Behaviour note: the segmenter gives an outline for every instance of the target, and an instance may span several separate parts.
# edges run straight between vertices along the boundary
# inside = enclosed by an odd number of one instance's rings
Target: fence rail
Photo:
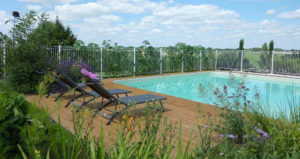
[[[76,47],[70,46],[53,46],[51,47],[45,46],[40,47],[54,60],[59,62],[70,59],[81,60],[90,66],[94,72],[100,73],[101,78],[142,75],[147,74],[158,74],[174,72],[202,71],[205,70],[232,70],[246,72],[255,72],[281,74],[287,75],[300,76],[300,51],[274,51],[270,52],[266,51],[238,50],[219,49],[219,50],[208,49],[204,50],[191,48],[181,49],[175,47],[153,48],[155,47],[140,48],[116,48],[112,49],[100,48]],[[0,54],[1,78],[6,78],[6,73],[5,68],[8,51],[6,44],[0,44]]]

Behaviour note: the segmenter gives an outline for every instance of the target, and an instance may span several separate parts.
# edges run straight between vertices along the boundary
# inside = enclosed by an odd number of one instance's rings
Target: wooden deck
[[[135,77],[127,77],[123,78],[113,78],[101,80],[104,84],[105,88],[109,89],[114,88],[120,88],[130,90],[133,92],[129,95],[137,95],[150,93],[167,97],[168,99],[164,101],[164,106],[166,110],[163,114],[163,116],[168,118],[169,121],[176,122],[182,122],[182,138],[184,143],[187,142],[192,130],[194,135],[198,135],[196,124],[204,124],[208,122],[206,117],[210,116],[210,121],[215,122],[219,119],[219,114],[216,108],[210,105],[192,101],[184,99],[166,95],[152,92],[135,88],[113,83],[114,80],[129,79]],[[60,116],[60,119],[63,126],[73,132],[72,113],[72,105],[66,108],[63,107],[67,102],[70,98],[70,95],[66,95],[58,102],[54,102],[54,97],[47,98],[43,97],[41,100],[41,105],[48,108],[50,112],[55,111],[51,114],[51,118],[58,122],[58,116]],[[98,114],[94,120],[93,125],[94,127],[93,134],[97,136],[100,134],[100,123],[103,122],[105,133],[105,137],[114,138],[116,135],[116,131],[119,126],[120,121],[116,120],[109,125],[104,125],[108,120],[104,118]],[[36,95],[28,95],[26,97],[28,101],[36,103],[39,101],[39,97]],[[86,107],[92,109],[96,109],[95,104],[99,104],[100,100],[98,99],[94,105]],[[145,104],[141,104],[136,108],[141,109],[145,108]],[[217,137],[212,140],[217,141],[219,137]],[[139,115],[136,120],[142,119]],[[193,139],[193,143],[197,142]],[[104,142],[110,142],[109,140]]]

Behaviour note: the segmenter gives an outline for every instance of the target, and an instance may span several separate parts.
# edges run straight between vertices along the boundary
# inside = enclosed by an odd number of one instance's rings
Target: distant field
[[[253,67],[258,68],[260,67],[259,63],[261,54],[264,54],[264,52],[258,51],[256,52],[245,50],[244,55],[244,59],[248,59],[250,63]]]

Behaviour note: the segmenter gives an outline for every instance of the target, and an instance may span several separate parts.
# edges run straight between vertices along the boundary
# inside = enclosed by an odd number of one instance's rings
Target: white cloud
[[[163,32],[159,29],[155,29],[151,30],[151,33],[159,33]]]
[[[279,18],[290,19],[300,19],[300,9],[298,9],[294,11],[280,13],[278,16]]]
[[[55,4],[68,3],[75,2],[79,0],[19,0],[17,1],[24,2],[34,3],[45,4]]]
[[[83,21],[88,23],[99,24],[105,24],[119,21],[122,19],[118,16],[112,15],[101,15],[101,16],[89,18],[84,18]]]
[[[29,10],[40,11],[43,7],[39,5],[27,5],[27,7]]]
[[[209,30],[213,30],[221,28],[224,29],[228,29],[236,25],[240,22],[240,15],[236,12],[232,10],[226,10],[218,7],[214,5],[184,5],[178,6],[170,7],[164,10],[154,11],[151,16],[147,16],[141,19],[139,25],[146,26],[150,27],[160,25],[168,28],[168,31],[174,30],[175,31],[187,32],[192,33],[201,32],[205,32]]]
[[[9,24],[5,24],[5,22],[11,18],[11,16],[9,14],[2,10],[0,10],[0,32],[7,33],[9,32],[7,31],[11,28],[11,24],[7,23]]]
[[[268,9],[270,10],[267,10],[265,14],[268,15],[273,15],[277,12],[276,11],[272,9]]]
[[[78,19],[87,18],[95,16],[99,16],[99,15],[108,13],[110,9],[106,6],[100,5],[98,3],[92,2],[88,2],[90,3],[72,5],[68,4],[56,6],[55,9],[55,14],[59,14],[58,15],[62,20],[66,20],[69,21]]]
[[[62,19],[67,20],[73,20],[92,17],[113,12],[125,13],[138,14],[142,13],[148,10],[150,11],[155,10],[161,10],[165,9],[168,3],[163,1],[161,2],[151,2],[147,0],[100,0],[96,2],[92,2],[77,4],[69,4],[59,5],[55,6],[54,12],[59,15]]]

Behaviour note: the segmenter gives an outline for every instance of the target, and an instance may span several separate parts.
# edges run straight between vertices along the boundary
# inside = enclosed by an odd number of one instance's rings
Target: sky
[[[201,45],[205,47],[222,48],[237,48],[240,38],[245,40],[244,48],[261,47],[264,42],[274,41],[276,48],[291,49],[300,49],[300,0],[0,0],[0,32],[7,33],[11,25],[5,23],[6,20],[11,18],[12,11],[19,11],[21,16],[33,9],[39,14],[46,12],[53,21],[57,15],[64,24],[70,26],[77,38],[84,41],[86,45],[90,42],[101,44],[103,40],[110,40],[124,46],[140,46],[144,40],[148,40],[152,45],[157,47],[173,45],[179,42],[181,42],[191,45]]]

